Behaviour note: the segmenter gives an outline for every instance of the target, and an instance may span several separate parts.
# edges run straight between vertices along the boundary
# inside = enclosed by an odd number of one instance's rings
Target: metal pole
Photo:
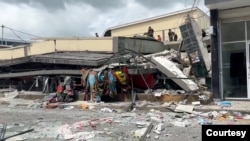
[[[4,25],[0,26],[2,27],[2,40],[1,45],[3,45],[3,34],[4,30],[3,32],[4,28]]]
[[[143,75],[139,69],[138,71],[140,74],[144,82],[148,89],[149,90],[150,90],[149,86],[146,81]]]
[[[130,76],[131,82],[131,91],[132,101],[132,105],[133,107],[131,108],[134,108],[135,102],[135,95],[134,97],[135,94],[133,90],[134,88],[133,84],[133,80],[132,75]]]
[[[211,57],[212,75],[212,83],[211,81],[213,97],[216,99],[223,99],[223,96],[221,90],[220,68],[217,66],[220,66],[220,58],[219,54],[220,50],[220,46],[219,44],[220,42],[218,32],[218,19],[219,21],[218,14],[218,10],[211,10],[210,13],[210,23],[213,27],[213,33],[215,34],[210,35],[211,39]]]
[[[139,141],[145,141],[147,138],[146,137],[148,133],[149,135],[154,126],[151,122],[149,126],[148,126],[146,131],[140,139]]]

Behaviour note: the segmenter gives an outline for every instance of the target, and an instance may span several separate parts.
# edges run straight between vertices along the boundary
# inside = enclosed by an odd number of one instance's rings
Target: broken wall
[[[183,38],[183,45],[186,49],[186,51],[188,55],[194,72],[196,77],[200,78],[201,77],[207,76],[211,66],[211,60],[208,52],[202,41],[201,30],[194,19],[191,19],[191,17],[189,17],[186,23],[180,26],[181,33]]]

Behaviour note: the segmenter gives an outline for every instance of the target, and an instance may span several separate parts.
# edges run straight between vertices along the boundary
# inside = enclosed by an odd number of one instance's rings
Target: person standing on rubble
[[[202,29],[202,36],[203,38],[206,37],[206,33],[204,29]]]
[[[178,37],[176,33],[174,31],[173,34],[173,40],[176,41],[178,40]]]
[[[64,102],[68,102],[66,103],[71,102],[72,102],[76,100],[75,86],[74,88],[73,83],[73,81],[71,77],[70,76],[66,76],[68,77],[65,77],[63,85],[64,89],[63,93],[64,95],[62,101]]]
[[[95,33],[95,36],[98,37],[99,37],[98,33]]]
[[[168,33],[169,39],[169,41],[173,41],[174,39],[174,31],[173,33],[171,29],[170,28]]]
[[[154,38],[153,33],[154,35],[154,29],[150,26],[149,26],[147,34],[149,35],[147,36]]]

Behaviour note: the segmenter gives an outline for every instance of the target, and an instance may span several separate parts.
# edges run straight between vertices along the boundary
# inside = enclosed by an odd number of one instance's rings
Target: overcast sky
[[[10,28],[41,37],[75,37],[94,36],[95,32],[102,36],[105,30],[111,27],[147,18],[192,7],[194,0],[0,0],[1,11],[0,14],[0,24]],[[21,38],[25,39],[34,37],[30,36],[27,36],[4,27],[4,37],[9,38]],[[198,5],[205,13],[209,10],[204,5],[204,0],[199,0]]]

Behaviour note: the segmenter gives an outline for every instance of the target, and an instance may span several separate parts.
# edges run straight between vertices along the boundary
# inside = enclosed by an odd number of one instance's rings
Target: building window
[[[247,40],[250,40],[250,21],[247,21]]]
[[[246,55],[245,42],[240,42],[236,43],[224,43],[222,46],[222,57],[223,83],[223,91],[224,97],[235,97],[239,98],[248,96],[247,95],[247,88],[246,69]]]
[[[244,41],[245,39],[245,22],[235,22],[231,23],[223,23],[221,27],[222,27],[222,42],[227,42],[240,41]]]
[[[222,49],[221,47],[222,58],[223,86],[223,96],[225,97],[240,98],[246,98],[247,96],[247,79],[246,74],[247,76],[246,57],[247,53],[246,52],[246,23],[247,22],[243,21],[242,22],[238,22],[224,23],[221,24],[221,33]]]

